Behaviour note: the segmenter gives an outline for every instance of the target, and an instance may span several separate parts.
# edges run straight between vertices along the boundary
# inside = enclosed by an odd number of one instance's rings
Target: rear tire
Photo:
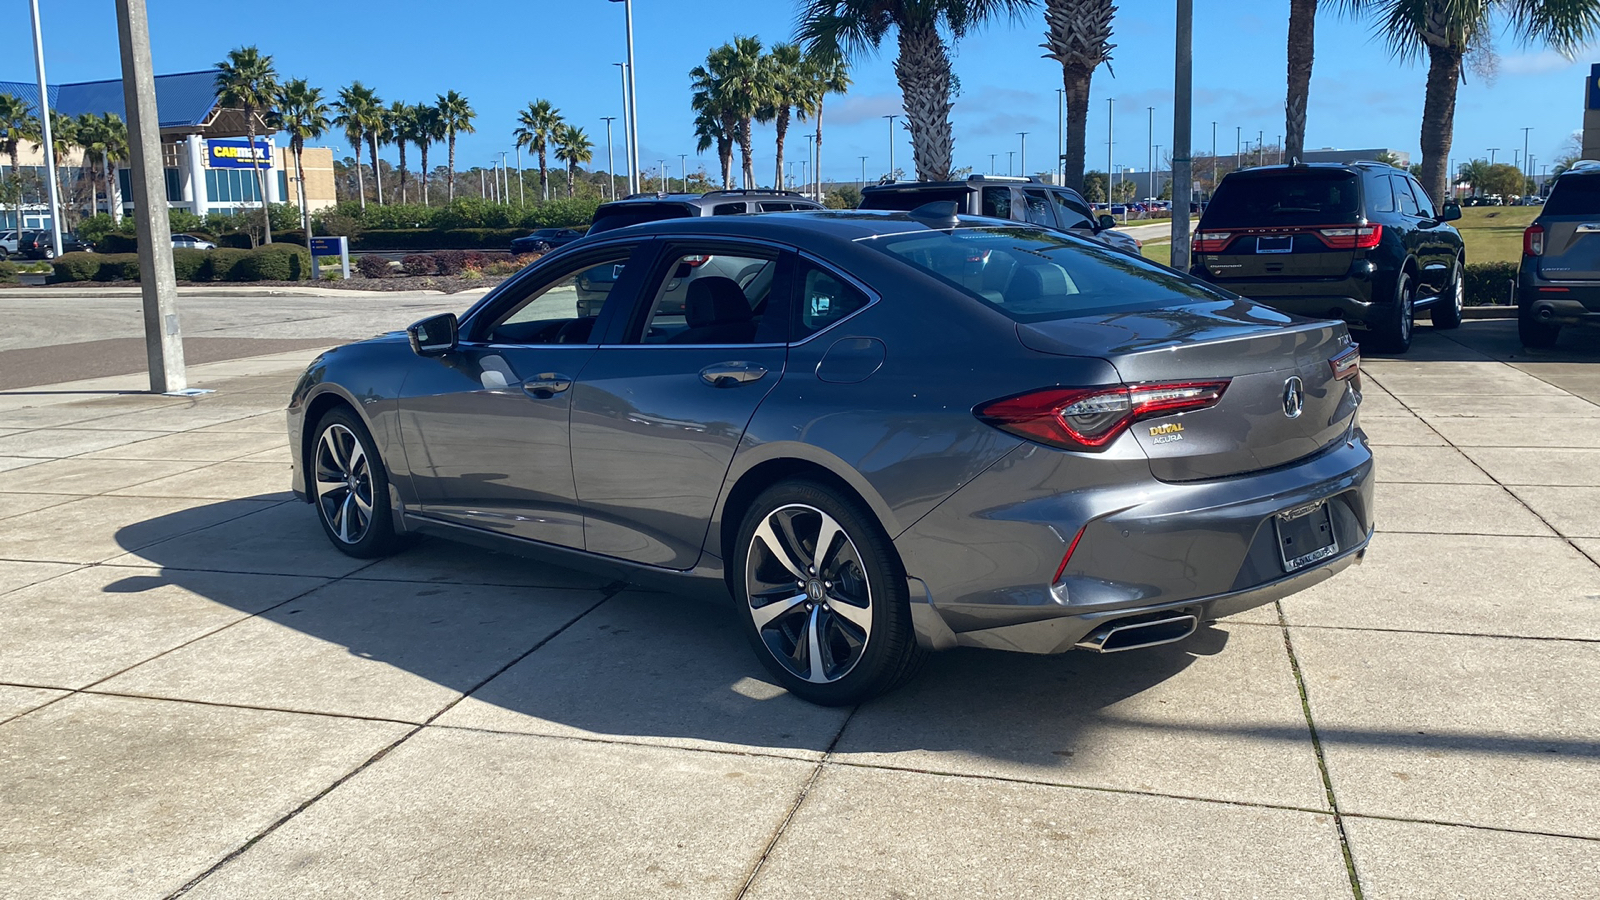
[[[1550,349],[1556,345],[1561,329],[1559,324],[1539,321],[1533,313],[1532,307],[1524,306],[1519,309],[1518,328],[1520,341],[1525,347],[1537,349]]]
[[[1431,322],[1434,328],[1447,330],[1458,328],[1462,322],[1464,305],[1464,268],[1459,258],[1455,261],[1452,279],[1446,287],[1444,295],[1440,297],[1430,311]]]
[[[305,474],[308,492],[312,496],[319,520],[328,539],[340,551],[355,558],[370,559],[388,556],[401,548],[401,538],[396,533],[390,505],[387,472],[370,432],[354,412],[343,406],[330,410],[317,424]]]
[[[832,486],[805,480],[782,481],[762,492],[750,506],[739,529],[732,570],[734,594],[748,639],[760,660],[788,691],[815,704],[829,706],[852,705],[900,686],[918,671],[928,652],[915,641],[903,564],[888,537],[859,500]],[[821,553],[815,545],[827,535]]]
[[[1371,324],[1371,342],[1379,352],[1397,354],[1406,352],[1411,344],[1414,321],[1413,293],[1409,274],[1402,273],[1397,276],[1394,299],[1382,313],[1383,318]]]

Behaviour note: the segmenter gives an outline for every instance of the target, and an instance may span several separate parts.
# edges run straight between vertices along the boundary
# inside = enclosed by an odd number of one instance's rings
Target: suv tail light
[[[1326,245],[1334,249],[1371,249],[1380,245],[1383,225],[1369,225],[1319,229],[1318,233]]]
[[[687,255],[682,258],[681,262],[691,268],[697,268],[709,261],[712,257],[709,255]]]
[[[1544,251],[1544,239],[1545,231],[1543,225],[1533,224],[1526,229],[1523,236],[1523,254],[1527,256],[1542,256]]]
[[[1233,235],[1228,232],[1199,232],[1195,237],[1193,248],[1194,252],[1201,253],[1219,253],[1228,245]]]
[[[974,410],[979,419],[999,429],[1036,442],[1061,449],[1100,452],[1133,423],[1144,418],[1207,408],[1218,403],[1231,380],[1220,380],[1105,386],[1086,388],[1048,388],[993,401]]]

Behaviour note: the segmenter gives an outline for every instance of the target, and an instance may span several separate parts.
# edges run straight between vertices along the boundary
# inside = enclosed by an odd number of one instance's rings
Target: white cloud
[[[1568,59],[1556,51],[1547,49],[1542,51],[1500,57],[1498,69],[1501,74],[1510,75],[1539,75],[1563,70],[1578,65],[1591,54],[1586,47],[1577,53],[1574,58]]]

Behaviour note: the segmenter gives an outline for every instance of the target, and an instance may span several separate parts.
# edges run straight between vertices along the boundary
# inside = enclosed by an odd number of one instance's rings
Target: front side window
[[[613,288],[621,278],[634,249],[630,246],[572,263],[565,269],[528,282],[526,288],[518,285],[518,295],[506,297],[507,305],[488,331],[487,340],[494,343],[537,344],[570,343],[593,343],[593,327]]]
[[[1076,229],[1093,228],[1092,219],[1087,208],[1076,203],[1074,198],[1065,191],[1051,191],[1050,196],[1055,205],[1055,210],[1061,229]]]
[[[1155,309],[1196,301],[1216,301],[1224,296],[1134,256],[1030,227],[956,228],[958,229],[885,236],[862,242],[942,281],[1014,320],[1026,323],[1122,311]]]
[[[870,302],[866,294],[837,275],[807,261],[802,261],[797,280],[800,286],[793,332],[794,340],[802,340],[865,307]]]
[[[1406,178],[1402,181],[1408,185],[1415,198],[1419,216],[1427,218],[1435,218],[1435,213],[1431,199],[1419,183],[1412,179]]]
[[[777,276],[779,254],[751,248],[733,253],[721,252],[719,247],[676,249],[658,280],[647,289],[646,297],[651,299],[651,313],[639,342],[649,344],[743,344],[779,342],[782,338],[782,322],[769,321],[767,314]]]
[[[1047,194],[1041,191],[1029,190],[1023,192],[1025,205],[1025,220],[1029,223],[1054,228],[1057,224],[1051,211],[1051,204]]]

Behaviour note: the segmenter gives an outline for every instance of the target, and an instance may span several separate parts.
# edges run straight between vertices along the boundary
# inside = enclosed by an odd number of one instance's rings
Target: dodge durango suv
[[[1375,161],[1345,164],[1304,164],[1260,167],[1231,173],[1222,179],[1196,230],[1191,275],[1281,311],[1316,318],[1339,319],[1358,331],[1357,338],[1383,352],[1401,353],[1410,348],[1414,313],[1427,309],[1436,328],[1457,328],[1462,318],[1464,250],[1460,232],[1446,223],[1460,218],[1459,206],[1447,202],[1438,213],[1421,185],[1405,171]]]

